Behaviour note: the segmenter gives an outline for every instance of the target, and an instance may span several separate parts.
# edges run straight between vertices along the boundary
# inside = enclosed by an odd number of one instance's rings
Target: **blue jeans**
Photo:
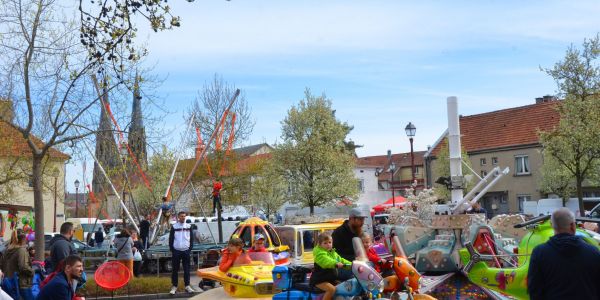
[[[181,251],[174,249],[172,255],[172,268],[173,266],[172,275],[172,286],[178,287],[178,275],[180,263],[184,264],[183,265],[184,277],[184,282],[185,286],[190,285],[190,259],[191,253],[189,250],[185,251]]]

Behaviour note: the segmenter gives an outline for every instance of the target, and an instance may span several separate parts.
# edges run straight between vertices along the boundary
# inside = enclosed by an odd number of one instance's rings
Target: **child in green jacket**
[[[351,265],[351,262],[343,258],[332,248],[333,239],[330,233],[321,233],[318,237],[318,245],[313,249],[314,261],[314,267],[315,267],[310,279],[310,284],[317,287],[325,292],[322,300],[328,300],[332,299],[335,292],[335,285],[338,278],[338,273],[336,269]]]

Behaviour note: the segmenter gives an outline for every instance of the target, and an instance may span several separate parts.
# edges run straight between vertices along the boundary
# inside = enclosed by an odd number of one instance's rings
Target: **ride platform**
[[[271,297],[255,298],[233,298],[226,294],[223,288],[221,287],[217,288],[211,289],[200,294],[192,298],[189,299],[194,300],[203,300],[222,299],[226,299],[247,300],[264,300],[271,299]]]

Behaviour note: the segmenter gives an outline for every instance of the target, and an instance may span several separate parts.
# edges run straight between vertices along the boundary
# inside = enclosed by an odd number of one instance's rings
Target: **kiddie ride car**
[[[262,297],[269,297],[275,293],[272,277],[272,270],[275,265],[272,254],[268,252],[245,252],[238,257],[231,268],[226,272],[221,272],[218,268],[218,266],[209,268],[201,269],[197,271],[199,277],[212,280],[219,281],[223,286],[224,291],[231,297],[247,297],[251,298]]]
[[[352,240],[356,255],[356,259],[352,263],[351,268],[354,278],[348,280],[338,284],[336,287],[335,299],[352,299],[355,297],[365,296],[370,299],[379,298],[383,289],[383,279],[380,274],[367,263],[366,255],[359,237]],[[273,296],[273,300],[290,300],[321,299],[323,291],[315,287],[311,287],[307,281],[307,273],[311,272],[309,268],[298,266],[276,266],[273,270],[273,282],[276,289],[281,289],[282,292]]]
[[[461,249],[459,252],[462,260],[465,266],[463,271],[468,277],[470,281],[477,285],[502,294],[511,296],[517,299],[530,299],[527,290],[527,276],[529,264],[529,258],[534,248],[538,245],[547,242],[554,232],[550,222],[550,215],[535,218],[523,223],[518,224],[513,227],[518,228],[526,227],[529,231],[522,239],[518,248],[518,266],[511,263],[512,257],[508,255],[486,255],[478,253],[470,242],[465,244],[466,249]],[[600,248],[597,235],[588,231],[578,228],[575,234],[582,237],[584,241]],[[590,222],[598,222],[598,220],[593,220],[586,218],[576,218],[577,221]],[[495,264],[497,267],[491,267],[487,264]]]

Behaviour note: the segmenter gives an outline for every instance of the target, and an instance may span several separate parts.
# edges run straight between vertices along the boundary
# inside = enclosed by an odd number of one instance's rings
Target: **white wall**
[[[358,166],[354,168],[354,172],[355,176],[358,180],[362,180],[364,184],[364,189],[360,192],[358,200],[358,204],[362,204],[367,205],[371,207],[381,203],[385,201],[391,197],[391,191],[380,191],[378,187],[378,179],[375,175],[376,167],[362,167]]]

